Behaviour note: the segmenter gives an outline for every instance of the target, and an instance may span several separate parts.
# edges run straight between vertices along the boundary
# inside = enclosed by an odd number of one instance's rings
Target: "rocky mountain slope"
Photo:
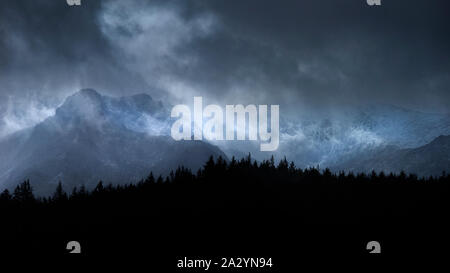
[[[0,188],[11,188],[25,179],[29,179],[38,195],[51,193],[60,180],[67,191],[74,187],[84,185],[91,189],[101,179],[107,183],[131,183],[145,177],[152,171],[156,174],[165,174],[181,165],[196,170],[206,162],[209,155],[226,157],[218,148],[208,143],[197,141],[175,141],[166,135],[169,115],[161,103],[155,101],[148,95],[138,95],[129,97],[113,98],[101,95],[94,90],[86,89],[71,96],[56,110],[55,115],[32,127],[12,134],[0,141]]]

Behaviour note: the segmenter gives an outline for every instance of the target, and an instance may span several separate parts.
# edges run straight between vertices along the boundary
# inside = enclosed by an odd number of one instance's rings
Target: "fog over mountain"
[[[449,2],[444,0],[407,0],[387,1],[378,7],[367,6],[366,0],[307,0],[278,2],[266,0],[227,1],[117,0],[84,1],[81,7],[69,7],[65,0],[17,0],[0,3],[0,121],[0,135],[19,130],[43,120],[70,95],[81,89],[91,87],[113,97],[143,93],[172,104],[191,102],[194,95],[216,104],[280,104],[281,117],[290,118],[297,116],[320,115],[341,111],[348,104],[382,103],[430,113],[449,113],[450,105],[449,85],[450,77]]]
[[[59,181],[67,190],[84,185],[90,190],[101,180],[107,183],[136,183],[139,179],[144,178],[152,171],[157,175],[168,175],[170,171],[182,165],[193,170],[200,169],[211,155],[226,157],[218,148],[207,143],[198,141],[176,142],[166,135],[162,135],[167,117],[163,105],[147,95],[137,95],[129,97],[114,98],[103,96],[91,89],[85,89],[71,96],[57,109],[55,114],[37,125],[8,136],[0,142],[0,184],[2,188],[13,187],[21,181],[30,179],[38,195],[51,193]]]
[[[318,166],[322,168],[329,167],[336,171],[368,172],[373,171],[398,172],[403,170],[420,175],[439,175],[442,171],[449,170],[449,140],[440,134],[450,134],[450,119],[448,115],[423,113],[386,105],[372,105],[348,113],[344,116],[319,120],[282,120],[280,146],[276,152],[259,152],[259,143],[252,141],[213,141],[209,143],[202,141],[174,141],[170,135],[170,128],[173,121],[170,117],[170,107],[144,94],[122,97],[105,96],[92,89],[83,89],[67,98],[54,114],[35,126],[10,134],[0,141],[0,186],[9,188],[26,179],[30,179],[38,194],[49,194],[58,182],[62,182],[65,188],[84,185],[91,188],[101,180],[113,183],[133,183],[153,172],[164,175],[181,165],[196,170],[204,165],[209,156],[228,158],[247,156],[249,152],[257,160],[267,159],[273,154],[277,160],[287,157],[301,167]]]
[[[313,118],[299,118],[295,120],[285,120],[281,126],[280,149],[276,152],[281,157],[286,156],[301,165],[326,167],[335,165],[346,158],[364,154],[372,150],[376,150],[388,146],[394,146],[400,149],[407,148],[415,148],[429,143],[439,136],[450,134],[450,115],[444,114],[433,114],[410,110],[391,105],[377,104],[361,105],[321,119]]]
[[[427,176],[439,176],[445,171],[449,172],[450,166],[450,136],[440,136],[431,142],[423,146],[416,148],[403,149],[393,146],[388,146],[374,150],[365,153],[346,160],[330,167],[336,171],[341,171],[363,172],[368,173],[372,171],[389,173],[391,172],[399,174],[402,170],[407,174],[415,174],[420,177]]]
[[[285,1],[251,0],[240,1],[112,0],[82,1],[82,6],[70,7],[64,0],[0,1],[0,186],[10,186],[28,177],[42,189],[51,187],[60,180],[67,186],[96,183],[100,178],[109,181],[135,181],[153,169],[163,173],[181,163],[193,168],[201,166],[208,154],[243,157],[250,152],[255,159],[262,160],[274,155],[277,160],[287,157],[301,167],[315,166],[370,170],[371,166],[358,162],[359,158],[382,169],[395,170],[402,168],[426,174],[438,172],[428,165],[430,160],[440,161],[440,168],[450,169],[441,154],[429,149],[416,150],[434,154],[424,162],[406,157],[411,151],[425,147],[441,135],[450,135],[450,2],[446,0],[406,0],[386,1],[380,6],[369,6],[365,0],[289,0]],[[259,151],[259,141],[174,142],[169,135],[171,106],[178,104],[192,105],[194,96],[201,96],[205,105],[280,105],[280,146],[273,154]],[[384,151],[396,152],[386,157]],[[385,164],[373,163],[383,159]]]

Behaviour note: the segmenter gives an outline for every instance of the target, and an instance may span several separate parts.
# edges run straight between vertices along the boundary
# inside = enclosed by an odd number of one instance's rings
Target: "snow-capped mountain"
[[[412,148],[400,149],[394,146],[388,146],[375,151],[366,152],[366,154],[357,156],[332,166],[332,170],[341,171],[363,172],[367,173],[373,170],[377,172],[382,171],[386,173],[398,173],[403,171],[407,174],[412,173],[417,174],[419,177],[424,176],[437,176],[441,175],[443,171],[450,171],[450,136],[439,136],[431,142],[418,148]]]
[[[277,152],[278,157],[285,157],[294,161],[300,166],[315,166],[320,165],[321,167],[334,166],[342,161],[359,155],[363,156],[369,152],[378,150],[389,146],[392,149],[399,149],[416,148],[429,143],[439,136],[450,134],[450,115],[418,112],[390,105],[365,105],[342,110],[332,115],[318,119],[310,119],[302,118],[281,120],[280,147]]]
[[[175,141],[166,134],[169,124],[167,120],[170,116],[162,104],[153,100],[150,96],[142,94],[129,97],[114,98],[101,95],[92,89],[85,89],[67,98],[63,104],[55,110],[55,115],[32,127],[15,133],[3,139],[0,143],[0,188],[12,187],[26,179],[30,179],[32,185],[38,195],[51,193],[60,180],[68,191],[75,186],[84,185],[90,189],[101,180],[114,183],[131,183],[145,177],[152,171],[156,174],[165,174],[181,165],[197,170],[206,162],[209,155],[226,157],[218,148],[208,143],[197,141]]]
[[[102,95],[91,89],[84,89],[67,98],[62,105],[55,110],[55,114],[34,126],[11,134],[0,140],[0,188],[11,187],[29,178],[38,194],[49,194],[60,180],[68,191],[75,186],[85,185],[90,188],[101,180],[114,183],[128,183],[137,181],[152,171],[156,174],[165,174],[181,165],[196,170],[204,164],[210,155],[228,157],[235,156],[239,158],[251,153],[253,158],[260,160],[268,159],[273,153],[278,160],[284,157],[295,162],[298,167],[317,166],[356,171],[396,171],[403,170],[420,174],[438,174],[450,168],[445,152],[447,147],[442,138],[434,139],[441,135],[450,135],[450,116],[443,114],[428,114],[387,105],[378,105],[355,107],[330,116],[317,119],[280,117],[280,146],[275,153],[259,152],[259,141],[216,141],[209,143],[205,141],[174,141],[170,136],[171,119],[168,107],[144,94],[116,98]]]

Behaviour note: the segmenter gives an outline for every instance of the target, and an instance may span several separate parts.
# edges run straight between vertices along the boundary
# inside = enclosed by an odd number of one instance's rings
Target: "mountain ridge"
[[[182,165],[195,170],[203,166],[209,156],[226,158],[225,154],[218,148],[208,143],[199,141],[175,141],[166,135],[146,127],[154,126],[157,122],[166,123],[162,108],[144,109],[149,106],[162,107],[161,103],[153,101],[150,96],[144,95],[114,98],[101,95],[94,90],[85,89],[67,98],[63,104],[55,111],[55,115],[32,127],[15,133],[0,142],[1,155],[0,174],[0,185],[9,189],[26,179],[30,179],[38,195],[46,195],[53,191],[56,184],[61,181],[65,188],[84,185],[90,189],[101,180],[113,183],[126,183],[135,182],[147,176],[151,170],[156,174],[164,175]],[[146,110],[143,114],[141,110]]]
[[[331,167],[335,171],[343,170],[357,172],[363,172],[368,173],[372,171],[382,171],[386,173],[399,173],[402,171],[415,174],[419,176],[439,176],[444,171],[450,170],[450,135],[440,135],[428,144],[415,148],[400,149],[392,145],[384,147],[381,149],[368,154],[364,157],[355,157]]]
[[[83,89],[70,96],[55,110],[55,114],[32,127],[18,131],[0,140],[0,187],[11,187],[29,177],[39,192],[49,193],[60,180],[68,188],[84,184],[90,188],[101,179],[112,183],[127,183],[139,180],[151,171],[164,175],[182,165],[194,170],[203,166],[209,155],[227,157],[235,156],[240,158],[251,152],[252,157],[260,161],[269,158],[271,154],[260,152],[254,142],[173,141],[170,136],[170,112],[167,106],[146,94],[118,97],[105,96],[93,89]],[[351,119],[325,119],[319,122],[310,121],[300,124],[282,120],[280,147],[275,156],[276,160],[286,157],[300,167],[320,166],[339,171],[369,172],[373,170],[398,172],[403,170],[421,175],[438,175],[444,170],[450,169],[447,156],[441,150],[449,151],[447,131],[450,125],[445,116],[426,114],[382,105],[374,110],[370,108],[361,113],[357,111],[346,115]],[[415,118],[419,119],[414,125],[408,123]],[[411,147],[411,143],[424,144]],[[438,166],[435,161],[443,163]]]

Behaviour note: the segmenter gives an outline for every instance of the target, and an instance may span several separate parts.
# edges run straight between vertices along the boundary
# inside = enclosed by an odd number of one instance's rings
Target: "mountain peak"
[[[137,93],[139,94],[132,95],[131,98],[138,100],[142,99],[145,100],[153,100],[151,96],[145,93]]]
[[[55,120],[60,121],[62,125],[71,124],[72,121],[98,125],[100,120],[104,125],[106,124],[139,132],[152,132],[158,135],[163,131],[168,131],[167,126],[167,118],[170,117],[170,112],[166,109],[160,101],[153,100],[150,95],[144,94],[139,94],[131,96],[117,97],[111,97],[107,95],[102,95],[92,89],[83,89],[68,97],[60,107],[56,109]]]
[[[85,88],[80,90],[72,96],[80,96],[92,98],[98,98],[102,96],[95,90],[90,88]]]
[[[81,89],[81,90],[66,98],[64,102],[56,111],[56,115],[61,117],[80,116],[88,116],[93,117],[97,113],[102,112],[103,96],[93,89]]]
[[[99,101],[102,99],[102,95],[95,90],[94,89],[86,88],[87,89],[82,89],[70,96],[66,98],[64,104],[74,102],[84,102],[89,101],[94,102]]]

